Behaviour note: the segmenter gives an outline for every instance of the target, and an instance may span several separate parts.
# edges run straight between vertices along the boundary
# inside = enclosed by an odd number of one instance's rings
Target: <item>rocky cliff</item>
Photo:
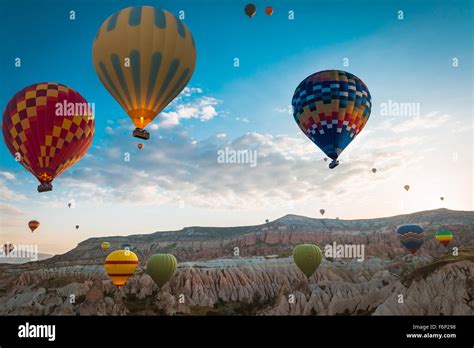
[[[315,219],[289,215],[265,225],[233,228],[214,228],[196,227],[174,232],[164,232],[126,237],[95,238],[84,241],[68,253],[47,260],[21,265],[0,265],[0,315],[273,315],[474,315],[474,213],[437,210],[382,219],[349,221],[339,220]],[[103,267],[104,255],[98,245],[106,240],[112,243],[112,250],[122,243],[130,243],[143,262],[148,255],[158,252],[173,252],[180,262],[177,273],[163,289],[159,289],[145,272],[143,263],[122,289],[117,289],[108,278]],[[325,259],[315,274],[307,280],[289,256],[294,245],[304,242],[314,242],[322,245],[333,242],[363,244],[367,247],[364,262],[353,260]],[[416,223],[424,225],[427,235],[425,245],[416,256],[408,255],[394,235],[395,227],[405,223]],[[456,236],[448,250],[431,237],[437,228],[450,228]],[[240,257],[232,257],[235,246],[241,250]],[[453,255],[451,247],[460,247],[459,254]]]

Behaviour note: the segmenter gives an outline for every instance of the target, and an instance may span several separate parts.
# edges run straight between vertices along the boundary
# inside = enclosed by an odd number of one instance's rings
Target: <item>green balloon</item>
[[[317,245],[311,244],[302,244],[295,247],[293,251],[293,258],[295,263],[298,267],[306,276],[308,278],[316,271],[320,264],[322,260],[322,254],[321,250]]]
[[[164,286],[172,277],[176,271],[177,267],[177,260],[173,255],[169,254],[155,254],[148,259],[146,271],[160,288]]]

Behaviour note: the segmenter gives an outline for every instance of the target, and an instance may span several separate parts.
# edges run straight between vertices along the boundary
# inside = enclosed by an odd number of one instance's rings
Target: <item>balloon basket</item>
[[[339,161],[338,160],[334,160],[329,164],[329,168],[332,169],[336,168],[335,167],[339,165]]]
[[[133,136],[142,139],[147,140],[151,137],[150,136],[149,132],[145,130],[140,128],[136,128],[133,132]]]
[[[51,183],[49,182],[45,182],[47,183],[43,183],[38,186],[37,190],[41,193],[41,192],[45,192],[52,191],[53,187]]]

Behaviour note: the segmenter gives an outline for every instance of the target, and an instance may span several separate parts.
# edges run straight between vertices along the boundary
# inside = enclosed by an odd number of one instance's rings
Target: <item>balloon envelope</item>
[[[267,16],[271,16],[273,13],[273,8],[271,6],[267,6],[265,9],[265,12]]]
[[[295,263],[298,267],[306,276],[308,278],[316,271],[320,264],[322,260],[322,253],[320,249],[317,245],[311,244],[302,244],[295,247],[293,251],[293,258]]]
[[[194,40],[191,33],[185,24],[170,12],[151,6],[136,6],[123,9],[107,18],[98,30],[93,45],[93,63],[97,74],[105,87],[127,113],[137,128],[143,129],[149,123],[183,90],[193,74],[196,61],[196,50]],[[129,59],[129,67],[124,67],[125,59]]]
[[[110,247],[110,243],[108,242],[102,242],[101,245],[101,249],[104,251],[108,250]]]
[[[147,263],[147,272],[154,281],[160,288],[164,286],[172,277],[176,271],[177,267],[177,260],[173,255],[169,254],[155,254],[150,257]]]
[[[140,150],[145,146],[141,143],[140,143],[137,145],[139,150]]]
[[[324,209],[321,209],[320,212],[321,215],[324,215],[325,211]]]
[[[453,238],[453,234],[451,231],[447,230],[439,230],[435,233],[435,237],[440,243],[446,247],[448,247],[447,246]]]
[[[245,14],[250,18],[254,16],[256,13],[256,6],[253,4],[247,4],[244,9]]]
[[[404,188],[407,192],[410,188],[410,186],[408,185],[404,185]]]
[[[40,223],[36,220],[32,220],[30,221],[29,221],[28,225],[32,233],[33,232],[40,226]]]
[[[296,89],[292,98],[293,114],[295,120],[302,132],[330,158],[335,161],[341,153],[362,130],[369,118],[371,110],[371,98],[369,90],[362,80],[350,73],[338,70],[326,70],[310,75],[301,82]]]
[[[372,168],[372,172],[375,174],[377,171],[377,169],[376,168]]]
[[[397,234],[399,238],[402,245],[413,254],[415,254],[417,250],[421,247],[424,241],[424,231],[422,227],[418,225],[402,225],[397,230]]]
[[[7,105],[3,114],[2,130],[5,143],[12,155],[17,158],[22,165],[38,179],[42,186],[49,185],[55,178],[80,160],[91,145],[95,127],[94,118],[87,102],[80,94],[71,88],[59,83],[49,82],[43,82],[31,85],[21,90],[12,97]]]
[[[136,254],[128,250],[116,250],[108,255],[105,261],[105,270],[108,275],[116,286],[120,287],[124,285],[130,276],[132,276],[138,266],[138,258]]]

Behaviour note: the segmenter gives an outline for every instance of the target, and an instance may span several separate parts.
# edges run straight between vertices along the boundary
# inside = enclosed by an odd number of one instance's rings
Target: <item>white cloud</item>
[[[291,105],[290,105],[286,107],[279,107],[274,109],[275,112],[282,113],[286,113],[292,115],[293,115],[293,109]]]
[[[10,172],[2,171],[1,173],[0,171],[0,176],[1,176],[7,180],[13,180],[15,179],[15,175],[14,174]]]
[[[9,217],[16,217],[24,215],[23,211],[16,207],[12,205],[8,204],[0,204],[0,216]]]
[[[393,117],[385,120],[372,129],[388,130],[397,133],[404,133],[412,131],[416,131],[418,132],[422,129],[434,129],[443,126],[447,123],[452,120],[452,116],[448,114],[440,114],[437,112],[432,112],[428,114],[423,116],[407,116]]]
[[[244,118],[236,117],[235,119],[236,121],[240,121],[244,123],[249,123],[249,122],[248,118],[242,117]]]

